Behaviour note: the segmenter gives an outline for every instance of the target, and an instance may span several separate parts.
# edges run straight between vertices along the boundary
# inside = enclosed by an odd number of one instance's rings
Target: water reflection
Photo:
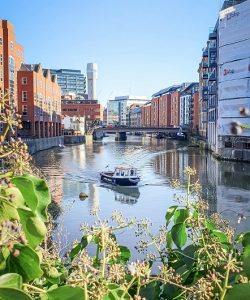
[[[110,185],[108,188],[114,191],[115,201],[118,201],[125,204],[129,204],[133,205],[133,204],[137,203],[137,200],[140,196],[139,188],[137,187],[132,187],[114,186]]]

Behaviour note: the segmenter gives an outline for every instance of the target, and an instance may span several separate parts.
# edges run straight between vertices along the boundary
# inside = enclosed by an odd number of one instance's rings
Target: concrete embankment
[[[74,144],[80,144],[85,143],[85,136],[83,135],[75,136],[65,135],[64,138],[64,143],[65,145]]]
[[[57,137],[52,137],[36,139],[30,139],[25,141],[28,147],[28,152],[31,154],[33,154],[39,151],[40,151],[52,148],[64,144],[64,138],[63,136],[59,136]]]

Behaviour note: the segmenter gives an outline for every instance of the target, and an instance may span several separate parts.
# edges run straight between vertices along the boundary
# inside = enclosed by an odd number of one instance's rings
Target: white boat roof
[[[136,169],[136,168],[129,166],[121,166],[123,165],[115,167],[115,169],[127,170],[132,169]]]

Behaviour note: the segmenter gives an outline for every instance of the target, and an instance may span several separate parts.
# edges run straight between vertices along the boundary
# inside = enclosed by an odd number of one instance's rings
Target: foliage
[[[48,187],[44,180],[31,175],[29,163],[30,158],[23,143],[14,139],[7,140],[9,130],[20,123],[5,97],[0,102],[1,107],[7,112],[0,117],[6,128],[1,138],[0,159],[4,160],[5,169],[2,169],[0,187],[0,298],[5,300],[16,299],[26,300],[35,299],[47,300],[88,299],[101,299],[105,300],[122,299],[208,299],[232,300],[237,297],[242,300],[247,299],[250,292],[250,231],[236,236],[233,229],[217,213],[209,216],[207,203],[200,197],[200,184],[191,180],[196,171],[186,168],[186,196],[176,198],[178,205],[169,207],[166,213],[166,225],[160,228],[158,235],[151,234],[150,230],[151,224],[149,220],[125,219],[120,212],[114,212],[110,220],[100,220],[97,209],[92,212],[96,217],[96,223],[92,225],[84,224],[81,229],[83,233],[82,239],[74,244],[66,257],[61,258],[51,242],[47,211],[51,199]],[[140,240],[135,248],[144,255],[144,260],[132,262],[130,250],[124,245],[120,245],[116,238],[116,232],[132,226],[136,227],[135,233]],[[89,256],[89,246],[95,249],[95,256]],[[173,187],[182,187],[179,181],[173,181]],[[22,152],[18,147],[22,145]]]

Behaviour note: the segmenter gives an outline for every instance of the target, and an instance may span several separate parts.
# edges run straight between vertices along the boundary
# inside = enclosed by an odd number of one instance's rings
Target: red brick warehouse
[[[14,27],[9,21],[0,19],[0,92],[9,92],[11,101],[17,107],[17,72],[24,60],[24,52],[22,46],[16,42],[15,38]]]
[[[22,64],[17,76],[18,88],[18,110],[22,117],[22,121],[23,129],[19,131],[21,136],[40,138],[60,136],[61,134],[61,89],[58,84],[56,75],[51,75],[49,70],[43,70],[41,64]]]

